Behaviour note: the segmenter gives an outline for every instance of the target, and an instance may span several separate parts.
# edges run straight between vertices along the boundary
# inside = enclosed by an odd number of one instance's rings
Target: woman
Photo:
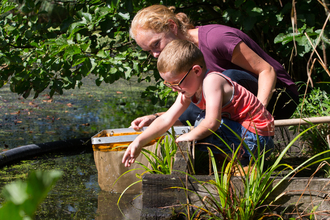
[[[226,26],[214,24],[196,27],[191,24],[186,14],[182,13],[174,14],[173,8],[168,8],[163,5],[153,5],[139,11],[134,18],[131,25],[130,34],[140,47],[157,58],[165,46],[174,39],[184,39],[193,42],[202,52],[205,58],[207,68],[213,71],[224,72],[226,69],[226,75],[234,81],[242,85],[254,94],[274,117],[276,119],[280,119],[289,118],[295,110],[299,99],[297,88],[292,80],[281,64],[276,61],[265,52],[249,37],[240,30]],[[135,129],[139,129],[150,124],[156,117],[162,113],[145,116],[135,119],[130,125]],[[179,119],[181,123],[186,124],[187,119],[193,124],[200,111],[199,109],[191,105],[183,115]],[[230,69],[245,70],[241,74],[237,75],[235,71],[230,71]]]

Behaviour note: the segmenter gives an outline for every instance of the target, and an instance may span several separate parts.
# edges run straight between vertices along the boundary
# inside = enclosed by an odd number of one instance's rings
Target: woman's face
[[[149,52],[150,54],[156,58],[158,58],[161,52],[166,45],[170,42],[175,39],[179,39],[177,37],[171,29],[170,31],[163,33],[156,33],[155,31],[148,29],[148,30],[140,28],[138,28],[137,27],[135,40],[140,47],[145,51]]]

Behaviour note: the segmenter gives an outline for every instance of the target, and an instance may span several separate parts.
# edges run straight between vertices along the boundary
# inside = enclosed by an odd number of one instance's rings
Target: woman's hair
[[[201,67],[205,67],[205,63],[203,55],[199,48],[191,42],[186,40],[176,39],[167,44],[163,50],[158,58],[157,65],[158,71],[161,73],[165,73],[170,72],[175,75],[176,75],[189,70],[193,65],[200,65]]]
[[[135,16],[132,21],[130,31],[130,35],[134,40],[136,35],[136,30],[139,28],[146,29],[146,30],[150,29],[156,32],[156,33],[160,33],[169,31],[169,19],[173,20],[177,24],[179,31],[181,31],[183,35],[187,35],[187,30],[194,28],[194,26],[188,17],[185,13],[174,13],[175,7],[171,6],[172,7],[167,7],[163,5],[153,5],[140,10]]]

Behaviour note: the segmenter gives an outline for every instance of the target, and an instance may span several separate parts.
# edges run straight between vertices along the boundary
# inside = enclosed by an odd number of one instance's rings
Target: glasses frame
[[[188,71],[179,82],[180,83],[172,84],[167,82],[165,79],[164,84],[164,85],[170,88],[178,90],[182,90],[182,87],[181,89],[180,85],[188,75],[192,69],[194,67],[192,66]]]

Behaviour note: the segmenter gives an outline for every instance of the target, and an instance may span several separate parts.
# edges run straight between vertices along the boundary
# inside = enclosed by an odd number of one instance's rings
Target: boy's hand
[[[136,158],[137,158],[141,151],[141,148],[136,145],[135,146],[133,141],[127,148],[122,160],[122,163],[124,163],[125,167],[130,167],[132,163],[134,163]]]
[[[148,116],[144,116],[137,118],[131,122],[131,124],[130,128],[133,128],[135,130],[139,130],[143,127],[145,126],[149,126],[155,119],[156,117],[153,115],[146,115]]]

